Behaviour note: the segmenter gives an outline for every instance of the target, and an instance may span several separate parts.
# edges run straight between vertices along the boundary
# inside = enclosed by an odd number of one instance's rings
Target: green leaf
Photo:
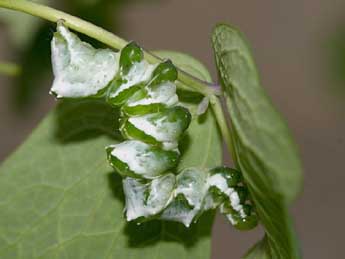
[[[106,157],[105,146],[121,141],[117,129],[117,113],[102,102],[93,100],[76,101],[75,100],[61,102],[42,122],[22,146],[4,162],[0,169],[0,258],[118,258],[210,258],[210,241],[213,213],[208,213],[189,229],[178,223],[158,221],[152,221],[138,225],[125,222],[123,214],[124,201],[121,178],[109,166]],[[209,112],[199,118],[193,119],[187,135],[182,140],[182,167],[197,165],[198,166],[212,167],[221,164],[221,141],[213,118]],[[210,77],[206,71],[200,71],[198,76],[202,75],[205,80]],[[184,56],[180,63],[189,64],[191,58]],[[168,54],[174,60],[174,55]]]
[[[301,167],[295,146],[285,123],[273,106],[260,84],[255,65],[245,41],[238,31],[226,25],[221,24],[215,28],[212,38],[216,61],[227,104],[232,126],[232,136],[235,152],[234,156],[238,166],[242,172],[248,186],[262,224],[264,225],[267,237],[267,246],[272,258],[299,258],[288,213],[287,206],[297,195],[301,189],[302,181]]]

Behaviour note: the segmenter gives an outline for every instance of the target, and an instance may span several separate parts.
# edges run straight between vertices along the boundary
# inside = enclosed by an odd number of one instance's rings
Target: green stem
[[[38,17],[48,20],[55,23],[59,20],[63,19],[66,25],[72,29],[87,35],[100,41],[114,48],[119,49],[125,46],[127,43],[125,40],[101,28],[81,19],[50,7],[38,4],[33,2],[22,0],[0,0],[0,7],[19,11]]]
[[[226,119],[219,97],[213,95],[211,96],[210,97],[210,104],[214,113],[216,120],[228,150],[232,156],[232,157],[234,161],[235,165],[237,165],[234,146],[230,128]]]
[[[89,36],[115,49],[121,49],[129,42],[91,23],[53,8],[24,0],[0,0],[0,7],[19,11],[38,17],[48,20],[55,23],[60,20],[64,20],[64,22],[69,28]],[[219,100],[217,96],[218,91],[210,87],[209,88],[209,83],[199,80],[187,73],[181,71],[178,75],[178,80],[186,85],[190,88],[206,96],[209,96],[211,105],[215,114],[218,125],[228,148],[231,153],[234,154],[233,144],[228,126]],[[145,50],[145,58],[148,62],[153,63],[160,62],[160,58],[153,55]]]
[[[20,74],[21,70],[19,66],[13,63],[7,62],[0,62],[0,74],[2,74],[8,76],[16,76]]]
[[[0,7],[19,11],[57,23],[58,20],[64,20],[64,22],[69,28],[89,36],[113,48],[120,49],[124,47],[128,42],[112,33],[107,31],[100,27],[76,17],[50,7],[23,0],[0,0]],[[206,85],[204,82],[196,80],[190,75],[186,73],[179,73],[178,80],[189,86],[191,88],[203,94],[203,95],[208,96],[215,93],[216,91]],[[144,54],[147,61],[151,63],[161,62],[159,58],[145,51]]]

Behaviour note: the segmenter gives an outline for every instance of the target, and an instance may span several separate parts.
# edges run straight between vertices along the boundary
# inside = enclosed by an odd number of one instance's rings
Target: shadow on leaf
[[[122,139],[121,135],[118,130],[119,126],[119,111],[106,104],[103,100],[85,99],[83,100],[71,99],[61,101],[58,105],[55,116],[57,121],[55,135],[60,142],[76,142],[98,137],[98,136],[105,135],[113,139],[120,140]]]

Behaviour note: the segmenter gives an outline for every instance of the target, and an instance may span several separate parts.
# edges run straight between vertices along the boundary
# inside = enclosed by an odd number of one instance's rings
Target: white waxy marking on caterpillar
[[[95,95],[101,90],[106,87],[116,74],[119,67],[118,62],[119,58],[118,54],[108,49],[97,50],[87,43],[83,42],[75,35],[67,30],[67,28],[62,25],[58,25],[57,32],[52,41],[51,47],[52,49],[52,62],[55,78],[50,92],[55,94],[57,98],[68,97],[72,98],[85,97]]]
[[[163,143],[163,147],[167,150],[175,149],[177,146],[177,142],[178,138],[182,133],[181,126],[179,121],[175,122],[171,122],[167,121],[166,117],[163,117],[157,120],[153,121],[154,115],[149,114],[144,116],[132,117],[127,120],[133,125],[133,126],[142,131],[146,134],[154,138],[159,142]]]
[[[206,171],[195,168],[189,168],[182,171],[177,177],[177,186],[174,193],[176,199],[180,194],[185,198],[189,206],[193,207],[191,208],[181,207],[177,200],[173,201],[171,206],[166,209],[163,213],[161,217],[164,219],[172,220],[182,222],[185,226],[189,227],[193,221],[195,217],[202,211],[202,207],[204,198],[208,190],[206,182],[207,175]]]
[[[208,184],[211,188],[211,186],[217,187],[220,190],[225,194],[227,195],[230,201],[231,205],[235,211],[239,212],[241,217],[243,218],[246,216],[244,212],[243,207],[240,202],[240,199],[237,192],[236,192],[234,188],[228,187],[226,180],[226,179],[219,174],[215,174],[217,175],[213,175],[208,178]]]
[[[149,179],[158,176],[162,172],[164,172],[166,166],[166,162],[155,155],[150,149],[150,145],[136,140],[128,140],[121,143],[112,146],[113,150],[110,154],[115,157],[124,163],[128,165],[129,169],[136,174],[144,176]]]
[[[172,197],[172,194],[175,182],[175,176],[170,173],[168,174],[152,180],[150,183],[143,183],[138,179],[127,177],[123,179],[123,184],[126,201],[126,217],[128,221],[130,221],[140,217],[149,217],[158,213],[164,209],[169,203]]]
[[[163,83],[158,86],[156,86],[154,90],[148,89],[148,95],[147,97],[137,101],[133,101],[129,100],[127,106],[132,107],[140,105],[148,105],[161,103],[164,104],[169,107],[176,105],[178,102],[178,97],[176,94],[176,85],[171,82],[166,82],[164,83]]]
[[[214,174],[216,175],[211,175],[207,180],[208,184],[210,187],[212,186],[216,187],[224,193],[228,194],[227,195],[231,194],[229,192],[229,190],[233,188],[229,188],[225,178],[221,175],[219,174]]]
[[[125,83],[121,84],[115,91],[110,94],[110,97],[114,98],[115,97],[125,90],[130,88],[141,83],[147,82],[151,77],[152,73],[157,65],[151,65],[149,64],[145,61],[140,61],[142,62],[137,62],[132,66],[127,75],[123,76],[123,79],[125,79]]]

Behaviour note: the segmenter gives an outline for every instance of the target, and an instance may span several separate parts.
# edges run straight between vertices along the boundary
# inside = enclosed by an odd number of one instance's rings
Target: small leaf
[[[302,181],[301,167],[295,146],[285,123],[272,105],[260,84],[257,72],[249,50],[241,34],[236,30],[226,25],[218,25],[214,30],[212,38],[217,67],[223,88],[232,125],[232,136],[235,152],[234,156],[248,186],[261,222],[264,226],[267,234],[267,247],[270,251],[271,258],[299,258],[288,213],[287,206],[297,195],[301,189]]]
[[[106,157],[105,146],[123,141],[117,133],[117,113],[102,102],[89,100],[79,101],[74,100],[61,102],[56,109],[48,115],[21,147],[3,163],[0,169],[0,258],[115,258],[119,259],[134,258],[150,259],[155,258],[210,258],[210,240],[213,214],[209,213],[200,218],[199,222],[187,229],[180,223],[153,221],[138,225],[126,222],[123,215],[124,201],[121,179],[109,166]],[[202,119],[193,119],[187,134],[181,141],[182,167],[193,166],[213,167],[220,164],[222,159],[221,142],[215,122],[210,113],[205,113]],[[209,75],[203,71],[196,75],[206,79]],[[186,55],[183,62],[188,63],[189,59]]]

